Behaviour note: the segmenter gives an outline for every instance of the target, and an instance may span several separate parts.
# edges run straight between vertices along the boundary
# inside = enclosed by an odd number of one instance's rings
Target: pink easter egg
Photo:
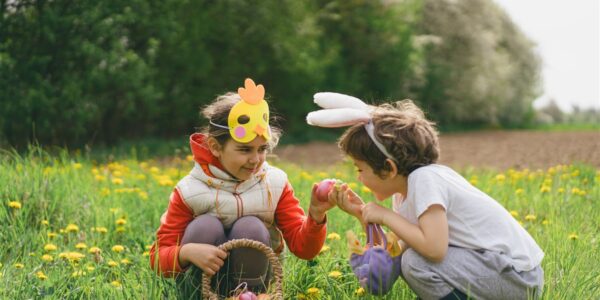
[[[257,300],[257,296],[253,293],[249,291],[248,291],[239,295],[238,299],[241,300]]]
[[[324,179],[319,183],[316,191],[316,195],[318,200],[323,202],[327,202],[328,200],[328,195],[331,190],[334,186],[336,182],[336,180],[332,179]]]

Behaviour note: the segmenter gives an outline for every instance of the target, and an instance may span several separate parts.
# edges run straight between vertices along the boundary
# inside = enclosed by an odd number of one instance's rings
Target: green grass
[[[9,152],[0,153],[0,221],[3,225],[0,230],[0,240],[3,246],[0,252],[0,298],[11,299],[48,298],[153,299],[175,297],[174,281],[156,276],[150,269],[147,256],[148,246],[153,243],[160,216],[165,210],[174,184],[189,171],[191,164],[183,150],[168,159],[140,159],[135,155],[110,162],[109,158],[102,160],[85,155],[70,155],[65,152],[50,155],[34,147],[29,152],[21,155]],[[467,179],[495,198],[516,216],[546,253],[543,263],[545,274],[544,299],[600,299],[600,235],[600,170],[587,165],[557,166],[547,170],[508,170],[502,173],[475,169],[459,170]],[[349,254],[344,233],[348,230],[360,231],[358,224],[348,216],[335,209],[328,216],[328,233],[339,233],[342,239],[327,239],[326,249],[312,262],[303,261],[286,252],[284,263],[285,277],[284,284],[286,299],[355,299],[355,292],[359,286],[348,265]],[[279,166],[287,172],[303,207],[307,208],[311,184],[325,177],[336,177],[352,184],[367,200],[371,199],[369,192],[356,183],[352,166],[345,164],[320,170],[303,170],[296,166],[285,164]],[[414,299],[414,295],[400,279],[393,291],[383,299]],[[79,252],[83,256],[78,259],[60,258],[70,252]],[[91,247],[99,247],[101,252],[95,255],[88,252]],[[336,279],[329,276],[333,270],[343,274]],[[123,252],[112,251],[117,244],[125,247]],[[44,250],[48,244],[56,245],[57,250]],[[84,243],[87,248],[77,248],[77,243]],[[94,161],[109,161],[100,165]]]

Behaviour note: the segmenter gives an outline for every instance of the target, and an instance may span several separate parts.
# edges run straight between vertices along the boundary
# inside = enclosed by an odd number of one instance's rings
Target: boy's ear
[[[209,150],[215,157],[219,158],[221,149],[222,148],[220,144],[215,138],[211,137],[210,136],[207,140],[207,145]]]
[[[387,160],[386,158],[386,163],[389,164],[390,168],[390,170],[387,174],[387,176],[390,178],[394,178],[397,174],[398,176],[398,168],[395,162],[392,160],[388,158]]]

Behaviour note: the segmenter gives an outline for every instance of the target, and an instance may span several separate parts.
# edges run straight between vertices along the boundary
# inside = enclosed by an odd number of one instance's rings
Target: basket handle
[[[387,239],[381,226],[381,225],[373,223],[368,223],[367,228],[367,239],[368,243],[371,248],[375,246],[374,245],[375,236],[379,237],[383,243],[383,248],[387,250]]]
[[[274,300],[283,300],[283,289],[282,284],[283,272],[281,264],[277,256],[271,248],[260,242],[248,239],[235,239],[226,242],[218,246],[219,249],[228,252],[236,248],[253,248],[263,252],[271,264],[273,271],[273,277],[274,291],[270,298]],[[208,275],[204,273],[202,275],[202,294],[204,299],[214,300],[218,300],[218,295],[211,290],[211,281],[212,275]]]

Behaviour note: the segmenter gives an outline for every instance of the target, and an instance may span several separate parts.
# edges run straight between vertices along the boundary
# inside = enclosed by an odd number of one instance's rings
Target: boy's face
[[[397,190],[397,188],[392,180],[388,179],[383,179],[376,175],[371,167],[364,161],[358,160],[351,157],[357,169],[358,175],[358,180],[372,191],[375,196],[377,200],[381,201],[386,199],[393,195]]]
[[[231,175],[240,180],[246,180],[250,178],[252,174],[256,173],[260,168],[265,160],[269,147],[266,139],[261,136],[258,136],[248,143],[241,143],[230,139],[213,154],[218,157],[225,170]]]

